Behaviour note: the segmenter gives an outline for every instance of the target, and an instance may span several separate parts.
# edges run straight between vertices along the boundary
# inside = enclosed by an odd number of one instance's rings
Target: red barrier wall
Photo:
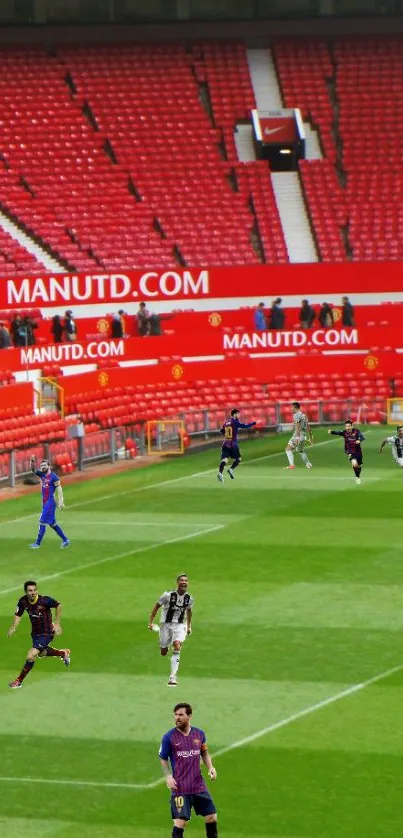
[[[9,386],[0,387],[0,413],[7,409],[17,407],[26,407],[27,413],[33,410],[33,383],[20,383]]]

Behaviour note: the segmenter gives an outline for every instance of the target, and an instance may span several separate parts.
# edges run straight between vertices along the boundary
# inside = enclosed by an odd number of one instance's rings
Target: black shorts
[[[176,792],[172,793],[171,798],[171,813],[173,819],[181,819],[190,821],[192,808],[196,815],[205,816],[217,813],[217,811],[209,791],[206,791],[198,794],[185,794],[181,795]]]
[[[356,452],[353,454],[349,454],[347,455],[350,462],[352,459],[356,460],[359,465],[361,465],[363,461],[363,457],[362,452],[360,448],[358,448]]]
[[[51,635],[32,635],[32,647],[37,649],[39,651],[45,650],[52,641],[54,637],[54,633]]]
[[[222,459],[233,458],[234,460],[241,459],[241,455],[240,450],[238,445],[230,446],[223,444],[221,452]]]

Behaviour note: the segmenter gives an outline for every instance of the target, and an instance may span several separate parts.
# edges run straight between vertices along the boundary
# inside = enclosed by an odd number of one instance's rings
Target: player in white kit
[[[171,645],[172,647],[171,668],[168,686],[177,686],[177,673],[179,668],[181,648],[187,636],[191,635],[192,609],[194,598],[187,591],[188,579],[186,574],[182,574],[177,577],[177,586],[176,590],[165,591],[155,604],[150,615],[148,627],[152,632],[154,628],[153,622],[158,610],[162,608],[159,631],[160,652],[162,656],[166,656]]]
[[[293,434],[288,443],[285,450],[289,464],[286,468],[288,470],[295,470],[294,457],[294,452],[299,453],[307,469],[312,469],[312,464],[304,450],[306,443],[312,444],[313,440],[312,433],[307,416],[300,408],[300,402],[292,402],[294,426]]]
[[[384,446],[387,444],[391,445],[391,450],[392,456],[397,465],[403,468],[403,425],[397,426],[397,431],[396,435],[390,436],[384,439],[381,444],[379,453],[382,453]]]

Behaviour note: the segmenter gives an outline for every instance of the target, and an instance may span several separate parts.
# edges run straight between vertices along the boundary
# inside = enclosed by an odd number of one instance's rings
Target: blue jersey
[[[185,734],[175,727],[163,736],[158,757],[171,763],[172,774],[177,784],[176,794],[200,794],[206,791],[206,785],[202,775],[200,766],[201,754],[207,750],[206,736],[203,730],[191,726],[189,733]]]
[[[220,432],[224,437],[223,445],[227,447],[235,447],[238,443],[238,431],[241,429],[248,429],[256,425],[256,422],[246,423],[247,424],[240,422],[236,417],[231,417],[225,421],[220,431]]]
[[[41,479],[42,497],[42,501],[44,507],[49,504],[56,503],[55,498],[55,493],[56,489],[60,482],[59,478],[56,474],[52,472],[44,474],[41,470],[37,469],[34,473]]]

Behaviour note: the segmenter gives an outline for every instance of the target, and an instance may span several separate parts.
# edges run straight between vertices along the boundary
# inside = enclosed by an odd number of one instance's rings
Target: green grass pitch
[[[165,838],[171,835],[168,793],[160,778],[158,747],[161,734],[171,726],[173,704],[182,699],[194,704],[194,723],[206,729],[219,778],[211,787],[219,812],[221,838],[399,838],[403,833],[403,472],[393,463],[389,449],[377,455],[384,428],[367,431],[362,485],[357,487],[341,442],[318,429],[311,457],[315,468],[308,473],[296,456],[297,470],[285,473],[284,436],[243,441],[244,461],[234,480],[216,481],[219,448],[78,485],[64,485],[67,510],[58,516],[73,544],[62,552],[56,535],[48,532],[40,552],[27,549],[36,534],[40,499],[38,491],[0,505],[0,834],[2,838],[132,838]],[[38,579],[41,592],[60,598],[64,610],[62,643],[74,651],[69,671],[57,659],[39,660],[20,691],[9,691],[8,682],[18,674],[29,645],[29,625],[26,615],[12,640],[5,637],[22,584],[26,578]],[[146,630],[152,604],[180,572],[187,572],[195,599],[193,635],[184,646],[177,690],[167,688],[169,660],[159,658],[157,636]],[[205,835],[203,821],[193,818],[186,831],[188,838]]]

